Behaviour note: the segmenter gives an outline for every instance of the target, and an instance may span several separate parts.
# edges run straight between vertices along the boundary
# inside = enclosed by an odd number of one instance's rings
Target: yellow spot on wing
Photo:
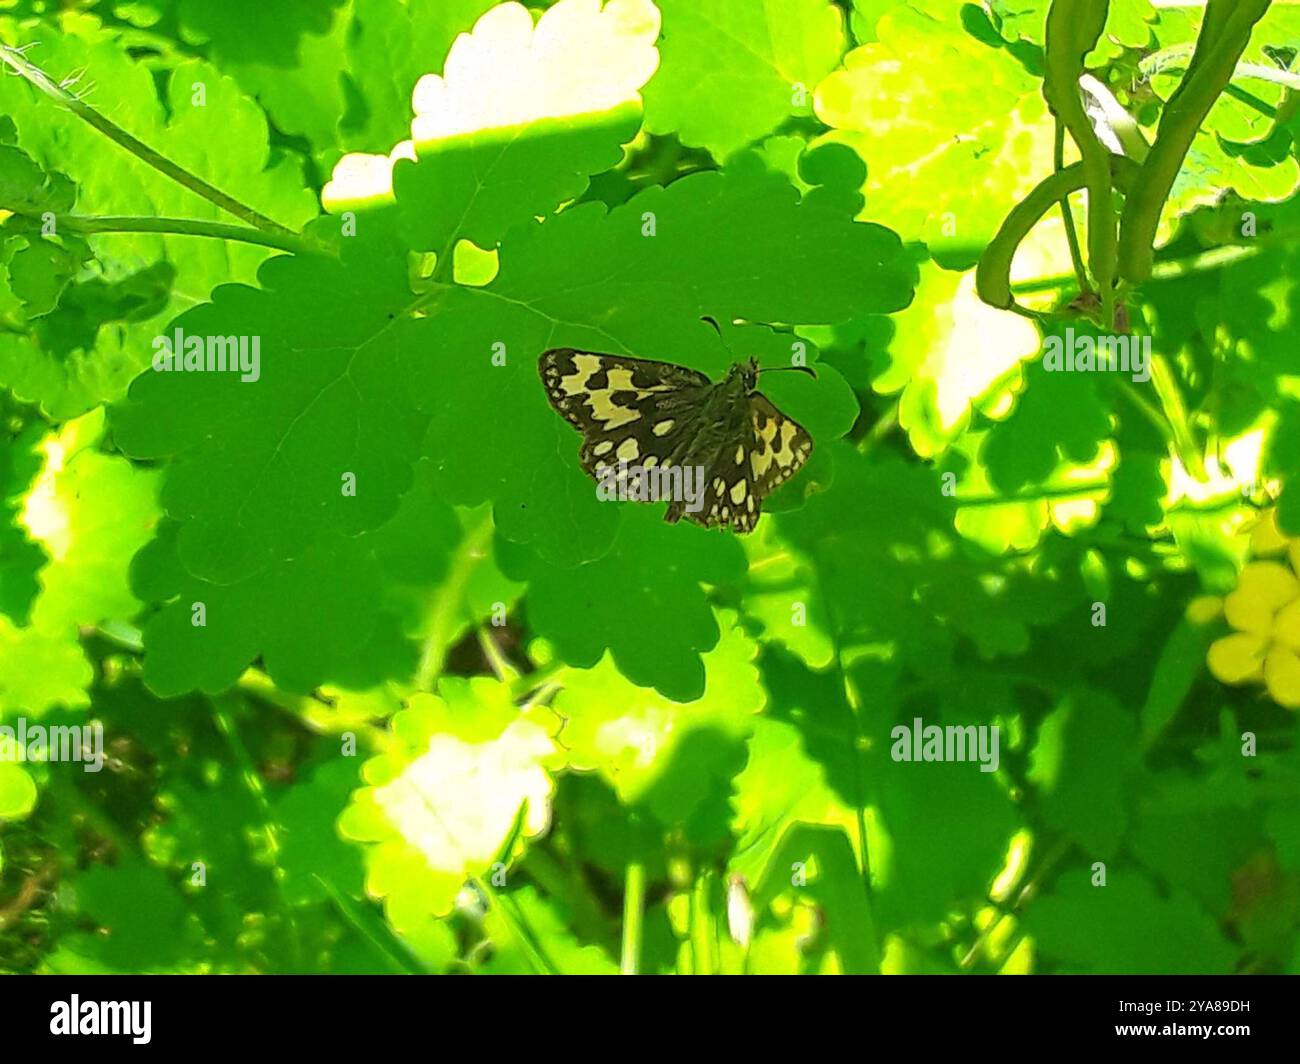
[[[573,357],[575,372],[561,378],[559,388],[567,395],[574,395],[579,394],[587,390],[586,383],[599,369],[601,365],[601,360],[593,355],[579,354]]]
[[[594,418],[602,422],[604,428],[609,429],[617,428],[634,421],[641,417],[637,410],[624,407],[614,403],[611,398],[612,392],[606,389],[590,393],[588,405]]]

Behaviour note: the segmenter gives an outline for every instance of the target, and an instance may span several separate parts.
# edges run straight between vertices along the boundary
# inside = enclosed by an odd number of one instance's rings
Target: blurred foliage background
[[[0,970],[23,972],[1300,972],[1300,493],[1300,172],[1296,144],[1300,5],[1276,0],[1194,141],[1162,218],[1156,269],[1126,308],[1154,349],[1153,377],[1044,372],[1042,339],[1070,324],[1074,280],[1062,216],[1053,211],[1022,246],[1012,280],[1031,317],[981,304],[972,267],[1006,215],[1053,166],[1053,123],[1042,94],[1045,0],[561,0],[553,5],[464,0],[8,0],[0,5],[0,415],[0,724],[102,724],[106,765],[0,761]],[[601,505],[577,463],[578,437],[545,404],[536,356],[562,345],[672,361],[720,375],[738,352],[816,363],[818,379],[779,374],[764,391],[814,435],[814,457],[748,538],[663,523],[657,506]],[[1117,0],[1087,67],[1149,139],[1187,61],[1204,5]],[[917,719],[1000,728],[999,767],[892,760],[890,729]],[[261,377],[150,371],[154,336],[258,336]]]

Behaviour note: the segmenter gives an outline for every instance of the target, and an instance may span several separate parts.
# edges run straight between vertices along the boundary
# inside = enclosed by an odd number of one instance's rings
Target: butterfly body
[[[538,369],[552,406],[584,435],[579,459],[584,470],[599,481],[655,474],[664,482],[670,469],[681,470],[678,482],[690,486],[698,478],[700,494],[668,493],[667,522],[686,518],[704,526],[722,526],[748,533],[756,524],[764,497],[800,469],[811,451],[812,441],[805,429],[778,411],[757,389],[759,366],[754,358],[734,364],[718,383],[698,371],[670,363],[561,348],[543,352]]]

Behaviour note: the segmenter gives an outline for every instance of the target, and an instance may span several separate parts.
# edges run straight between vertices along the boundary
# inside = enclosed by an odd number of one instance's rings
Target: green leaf
[[[800,728],[786,721],[760,717],[749,741],[749,762],[735,780],[735,814],[736,850],[729,864],[729,870],[744,876],[748,882],[755,883],[771,868],[774,876],[779,869],[775,857],[787,830],[795,822],[836,824],[855,829],[853,810],[841,800],[827,782],[827,770],[805,750]],[[816,721],[822,728],[830,728],[830,721]],[[774,712],[783,714],[785,707],[774,707]]]
[[[742,552],[734,539],[717,536],[700,527],[670,527],[646,507],[639,507],[625,517],[613,550],[600,560],[570,570],[551,566],[522,550],[502,543],[502,566],[509,576],[529,584],[528,607],[531,629],[552,642],[559,658],[574,666],[592,667],[608,648],[619,671],[634,684],[653,685],[671,698],[697,699],[704,689],[706,668],[700,656],[718,643],[719,630],[701,583],[715,584],[737,580],[744,573]],[[666,567],[662,559],[674,553],[678,560]],[[657,623],[667,615],[675,618],[672,626]]]
[[[895,330],[884,359],[873,372],[872,387],[885,395],[900,392],[899,420],[917,454],[926,459],[940,453],[971,425],[975,411],[1002,417],[1011,405],[1013,394],[1023,389],[1021,364],[1039,353],[1041,341],[1037,330],[1024,319],[985,306],[974,292],[974,273],[954,274],[927,264],[921,268],[915,303],[892,319]]]
[[[41,468],[42,458],[38,450],[42,433],[41,425],[34,423],[18,425],[0,437],[0,612],[19,624],[27,622],[32,602],[38,591],[37,572],[47,559],[41,547],[32,540],[20,519],[27,493]]]
[[[844,49],[843,16],[834,4],[821,0],[751,3],[740,0],[657,0],[665,22],[660,69],[646,90],[646,125],[651,133],[676,133],[684,144],[705,147],[720,161],[794,117],[810,115],[813,87],[836,66]]]
[[[80,626],[133,615],[140,606],[128,587],[127,571],[133,553],[150,537],[156,521],[156,474],[94,449],[104,426],[102,414],[90,414],[44,441],[45,464],[26,500],[23,522],[49,559],[36,576],[41,587],[23,626],[0,615],[0,709],[39,714],[54,706],[84,707],[92,670],[80,647]]]
[[[1073,871],[1053,893],[1038,899],[1025,914],[1025,922],[1047,961],[1071,973],[1172,975],[1226,973],[1232,970],[1236,952],[1221,936],[1213,920],[1183,893],[1161,898],[1146,879],[1130,870],[1117,868],[1108,872],[1109,883],[1103,887],[1091,886],[1084,871]]]
[[[215,7],[200,0],[144,0],[139,6],[175,11],[189,38],[211,44],[213,50],[224,57],[255,59],[283,67],[292,66],[297,57],[299,41],[304,35],[322,33],[328,26],[334,9],[344,0],[288,0],[271,10],[256,0],[235,0]]]
[[[426,75],[415,88],[412,136],[418,162],[398,161],[392,178],[413,247],[448,255],[458,237],[488,248],[499,241],[510,227],[546,213],[585,190],[588,176],[615,165],[637,130],[640,114],[638,91],[655,67],[658,13],[649,0],[614,0],[597,13],[594,6],[563,3],[543,14],[533,28],[530,15],[517,5],[499,5],[477,23],[473,32],[458,39],[448,55],[445,76]]]
[[[0,820],[21,820],[29,815],[37,803],[38,795],[36,783],[22,766],[6,761],[0,763]]]
[[[52,969],[82,971],[87,959],[99,971],[167,972],[180,969],[200,948],[182,895],[171,878],[164,872],[145,863],[136,857],[123,858],[115,867],[96,866],[77,877],[73,897],[80,913],[89,917],[100,930],[96,935],[83,933],[70,936],[63,950],[52,959]]]
[[[781,644],[814,670],[824,668],[833,661],[834,647],[830,632],[831,625],[811,568],[803,557],[796,552],[778,535],[776,526],[768,522],[744,542],[749,561],[748,577],[743,599],[744,616],[761,624],[763,638],[768,642]]]
[[[736,626],[734,617],[724,614],[718,619],[722,635],[715,648],[702,655],[703,676],[702,693],[693,701],[677,701],[628,680],[608,656],[592,669],[567,674],[554,708],[566,720],[560,739],[570,753],[571,767],[595,771],[608,781],[625,804],[643,806],[666,825],[695,823],[704,831],[718,801],[725,802],[731,779],[744,763],[743,743],[766,699],[754,664],[755,644]]]
[[[1106,859],[1112,857],[1127,824],[1128,790],[1139,761],[1136,727],[1133,720],[1110,697],[1082,690],[1067,697],[1040,724],[1027,775],[1041,793],[1043,814],[1048,822],[1077,841],[1091,857]]]
[[[829,941],[837,954],[844,974],[879,974],[881,955],[869,897],[858,873],[857,861],[852,847],[843,831],[821,826],[794,824],[783,838],[767,874],[755,891],[755,907],[766,907],[776,893],[788,890],[791,868],[813,865],[815,870],[806,890],[818,902],[825,914]]]
[[[612,975],[618,973],[618,965],[600,947],[582,944],[569,930],[566,913],[555,901],[543,898],[534,888],[525,886],[497,899],[488,909],[484,922],[484,930],[491,945],[491,952],[477,970],[486,975],[538,974],[534,961],[537,947],[531,941],[521,941],[521,934],[531,936],[540,944],[552,972],[567,975]],[[513,920],[505,915],[506,906],[519,914]]]
[[[406,317],[415,301],[407,288],[405,264],[381,235],[345,242],[343,259],[285,257],[265,264],[259,290],[230,284],[214,292],[215,301],[186,312],[171,325],[190,337],[233,336],[258,339],[261,354],[256,380],[243,373],[148,372],[135,381],[129,402],[115,411],[114,430],[122,450],[138,458],[172,458],[161,499],[167,514],[184,522],[177,541],[182,563],[194,576],[229,583],[299,553],[312,539],[332,531],[351,535],[376,527],[394,514],[399,496],[409,488],[433,388],[429,351],[434,342],[431,323]],[[356,476],[356,495],[343,494],[343,476]]]
[[[1156,662],[1150,687],[1140,713],[1140,720],[1143,745],[1150,745],[1174,719],[1205,667],[1205,655],[1211,640],[1205,626],[1183,617],[1169,633]]]
[[[865,217],[890,225],[907,239],[923,241],[942,267],[961,270],[972,266],[1007,212],[1051,167],[1052,138],[1045,105],[1036,82],[1007,50],[992,47],[967,32],[951,4],[940,17],[900,5],[886,11],[875,27],[876,40],[849,52],[842,66],[816,86],[816,116],[833,130],[828,138],[855,148],[867,165]]]
[[[441,579],[460,533],[451,510],[421,487],[409,492],[391,521],[367,535],[352,538],[326,533],[292,560],[275,563],[234,583],[203,579],[188,571],[182,561],[175,523],[164,523],[155,539],[139,555],[131,572],[142,597],[166,604],[144,625],[145,675],[153,691],[173,695],[196,688],[215,693],[232,685],[255,658],[261,656],[270,675],[284,688],[305,692],[328,680],[357,691],[393,675],[410,676],[416,670],[415,638],[431,639],[435,634],[421,631],[428,599]],[[447,629],[439,635],[444,642],[459,634],[467,620],[464,601],[445,595]],[[422,554],[418,565],[403,565],[417,551]],[[493,587],[491,602],[503,592]]]
[[[271,156],[265,113],[239,91],[233,80],[197,59],[177,64],[157,85],[149,68],[133,60],[118,38],[83,21],[74,32],[41,34],[40,64],[56,82],[79,70],[102,86],[112,86],[112,120],[155,150],[283,225],[296,229],[317,213],[314,195],[304,187],[299,166],[285,156]],[[46,169],[57,166],[76,182],[79,213],[231,221],[219,209],[110,142],[100,133],[15,76],[0,83],[0,108],[17,124],[19,146]],[[161,305],[126,333],[95,341],[94,358],[82,334],[25,337],[5,336],[0,348],[0,381],[57,416],[74,416],[105,400],[119,399],[131,378],[148,364],[153,336],[163,331]],[[132,233],[100,235],[88,238],[104,281],[112,284],[166,260],[177,276],[172,312],[203,299],[219,283],[252,280],[268,249],[190,237]]]
[[[552,736],[558,723],[549,711],[535,706],[520,713],[511,703],[508,689],[490,680],[449,678],[440,685],[439,695],[419,695],[393,719],[392,749],[366,763],[363,772],[369,786],[357,791],[338,822],[344,837],[366,843],[367,892],[384,900],[389,920],[399,932],[421,925],[428,916],[447,916],[465,879],[491,872],[523,802],[527,802],[523,833],[526,839],[542,834],[549,822],[549,799],[554,786],[547,767],[557,765],[562,756]]]

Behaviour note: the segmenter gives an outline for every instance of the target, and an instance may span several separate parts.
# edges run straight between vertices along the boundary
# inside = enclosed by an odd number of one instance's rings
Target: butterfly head
[[[759,373],[778,372],[785,370],[795,370],[806,374],[816,379],[816,373],[811,367],[800,365],[769,367],[760,367],[757,358],[751,357],[743,361],[732,365],[725,383],[735,386],[741,386],[746,394],[751,394],[756,391]]]
[[[750,357],[744,361],[733,364],[727,376],[726,383],[741,386],[747,395],[756,389],[759,370],[759,364],[756,358]]]

